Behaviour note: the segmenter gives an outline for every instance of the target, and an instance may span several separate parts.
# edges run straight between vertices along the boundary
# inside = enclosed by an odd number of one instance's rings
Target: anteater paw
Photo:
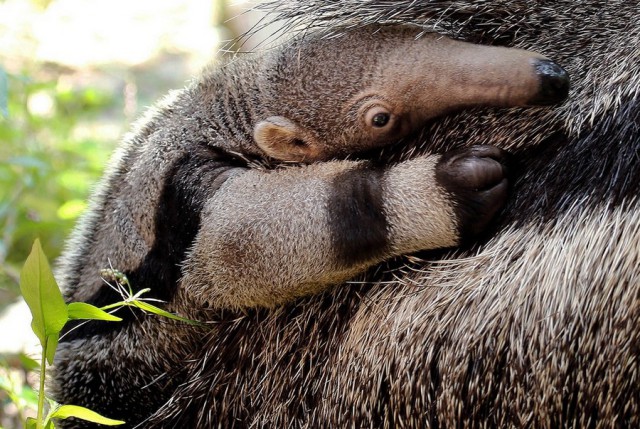
[[[436,168],[436,179],[448,192],[452,197],[457,216],[459,233],[461,240],[482,232],[504,205],[507,195],[508,183],[505,162],[505,152],[493,146],[482,145],[452,151],[443,155]]]

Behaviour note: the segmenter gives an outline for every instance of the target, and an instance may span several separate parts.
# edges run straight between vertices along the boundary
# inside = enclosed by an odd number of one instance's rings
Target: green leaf
[[[111,426],[120,425],[125,423],[124,421],[111,419],[105,417],[84,407],[72,405],[62,405],[51,414],[50,418],[65,419],[71,417],[79,418],[80,419],[91,422]]]
[[[21,390],[17,393],[17,397],[21,400],[25,402],[29,407],[34,408],[37,406],[38,400],[38,393],[34,389],[27,385],[26,385],[21,388]]]
[[[37,427],[37,421],[35,418],[29,417],[28,417],[25,423],[25,429],[36,429]]]
[[[30,371],[30,372],[34,371],[38,369],[40,365],[37,361],[23,353],[20,353],[18,357],[19,360],[22,366],[26,371]]]
[[[200,322],[185,318],[171,313],[143,301],[134,300],[130,303],[144,311],[145,311],[164,317],[174,320],[180,321],[192,325],[201,326],[202,324]]]
[[[65,202],[58,208],[57,212],[57,216],[61,219],[65,220],[70,219],[76,219],[86,208],[86,201],[78,199],[74,199]]]
[[[31,325],[33,331],[39,339],[42,346],[46,351],[47,362],[52,363],[60,331],[68,320],[67,307],[52,273],[45,254],[42,250],[39,240],[35,240],[32,250],[23,267],[20,277],[20,288],[23,296],[30,309],[33,318]]]
[[[68,316],[70,320],[80,319],[91,320],[116,321],[121,321],[121,318],[108,313],[90,304],[82,302],[73,302],[67,305],[68,312]]]
[[[46,348],[44,348],[43,352],[46,353],[46,359],[50,366],[53,362],[58,343],[59,339],[59,334],[53,334],[47,336],[47,344]]]

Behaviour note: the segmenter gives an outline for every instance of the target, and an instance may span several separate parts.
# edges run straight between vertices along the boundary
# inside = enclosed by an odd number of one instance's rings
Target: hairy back
[[[188,379],[149,423],[158,427],[457,427],[533,426],[538,427],[638,427],[640,400],[638,352],[640,312],[640,139],[640,26],[640,4],[636,1],[435,1],[431,2],[354,0],[322,2],[299,0],[269,4],[292,25],[334,27],[387,22],[415,23],[471,41],[531,49],[553,57],[573,76],[569,103],[551,111],[480,111],[455,114],[426,129],[410,148],[386,148],[379,156],[387,158],[416,156],[426,145],[444,150],[474,144],[493,144],[512,151],[516,167],[512,197],[492,236],[479,245],[453,253],[430,253],[400,259],[371,270],[357,282],[276,310],[252,310],[241,317],[222,312],[206,346],[176,371]]]

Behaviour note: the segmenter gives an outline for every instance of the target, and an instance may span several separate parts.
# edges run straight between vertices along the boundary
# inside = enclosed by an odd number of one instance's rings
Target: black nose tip
[[[568,95],[570,84],[570,78],[568,73],[560,66],[551,60],[543,59],[536,59],[533,65],[540,80],[540,85],[538,94],[528,103],[534,105],[550,105],[558,103],[566,99]]]

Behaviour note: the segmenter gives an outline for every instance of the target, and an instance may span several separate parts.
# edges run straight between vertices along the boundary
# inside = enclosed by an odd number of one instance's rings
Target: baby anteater
[[[379,29],[365,28],[330,37],[320,34],[307,35],[263,55],[248,56],[209,71],[183,91],[175,93],[140,123],[118,152],[87,212],[69,243],[61,264],[60,278],[67,301],[84,301],[102,306],[122,299],[100,279],[100,269],[112,266],[126,273],[134,289],[151,288],[151,297],[165,301],[167,309],[193,319],[209,320],[213,310],[280,305],[339,283],[388,258],[420,250],[457,245],[466,233],[479,232],[503,205],[507,187],[501,151],[491,146],[479,146],[446,154],[425,156],[384,167],[364,161],[345,160],[346,155],[395,142],[420,128],[428,120],[453,109],[479,105],[510,106],[557,103],[567,96],[568,78],[564,71],[546,58],[531,52],[466,44],[435,35],[416,38],[420,31],[406,26]],[[193,327],[122,309],[123,323],[90,322],[70,331],[60,340],[51,390],[58,402],[83,405],[132,425],[145,419],[169,398],[181,378],[165,376],[203,346],[203,333]],[[258,169],[248,159],[302,162],[291,168]],[[82,427],[70,420],[65,427]]]
[[[363,29],[332,39],[303,38],[265,57],[253,60],[254,76],[234,69],[242,83],[244,102],[238,100],[245,120],[254,127],[253,137],[259,148],[268,156],[285,161],[311,161],[324,160],[391,143],[423,126],[426,121],[454,109],[480,105],[504,106],[545,105],[559,102],[567,96],[569,85],[568,75],[561,67],[541,56],[527,51],[474,45],[453,40],[437,34],[428,34],[416,40],[418,30],[406,27],[391,27],[380,30]],[[215,113],[226,115],[227,104],[224,109]],[[240,68],[246,70],[247,64],[241,63]],[[247,137],[244,142],[253,143]]]

